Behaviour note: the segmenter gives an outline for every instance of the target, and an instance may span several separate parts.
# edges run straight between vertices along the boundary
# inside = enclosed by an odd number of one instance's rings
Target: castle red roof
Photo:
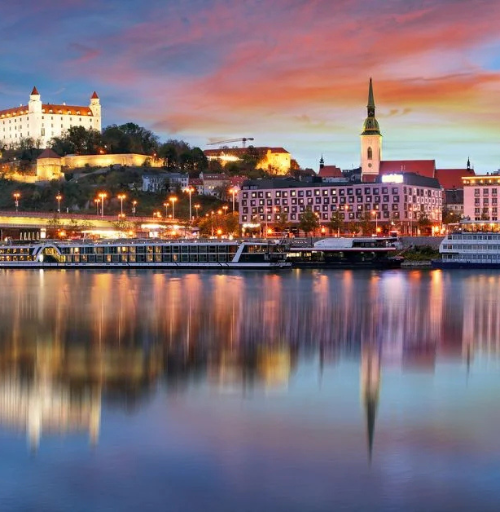
[[[380,174],[389,174],[412,173],[431,178],[435,178],[435,160],[398,160],[394,161],[380,161]]]
[[[469,169],[436,169],[436,173],[435,176],[438,180],[441,185],[445,190],[449,190],[454,188],[459,189],[463,188],[462,177],[468,177],[475,176],[475,172],[473,169]]]
[[[70,115],[93,116],[92,110],[89,107],[83,106],[61,105],[51,104],[42,104],[42,113],[56,114],[61,115]],[[3,110],[0,110],[0,117],[7,117],[28,114],[29,112],[28,106],[21,106]]]
[[[39,95],[39,93],[36,87],[37,86],[34,86],[32,91],[31,94],[32,95]]]
[[[55,158],[60,159],[61,157],[52,150],[53,149],[47,148],[39,155],[37,159],[42,159]]]
[[[42,104],[42,112],[44,113],[64,115],[82,115],[92,116],[93,114],[91,109],[87,106],[57,105],[59,104]]]
[[[341,169],[334,165],[324,165],[322,168],[321,166],[318,174],[320,178],[325,178],[333,177],[338,178],[342,178],[343,176]]]
[[[91,97],[91,99],[99,99],[99,97],[95,91],[94,91]]]

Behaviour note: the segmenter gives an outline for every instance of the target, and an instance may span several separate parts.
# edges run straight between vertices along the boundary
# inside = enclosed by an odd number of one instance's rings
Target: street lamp
[[[373,210],[372,212],[372,216],[373,214],[375,218],[375,233],[377,236],[378,232],[378,212],[375,210]]]
[[[174,220],[175,218],[175,202],[177,201],[177,197],[173,196],[169,198],[170,202],[172,202],[172,216]]]
[[[192,218],[192,194],[195,190],[193,187],[189,186],[183,191],[189,194],[189,221],[191,224]]]
[[[126,197],[126,195],[124,194],[120,194],[117,196],[120,201],[120,217],[123,217],[123,201]]]
[[[230,192],[232,195],[232,205],[233,213],[235,210],[235,197],[238,192],[238,190],[236,187],[232,187],[230,190]]]
[[[56,199],[58,203],[58,213],[60,213],[61,209],[61,204],[62,196],[63,195],[60,194],[56,195]]]
[[[134,200],[132,202],[132,213],[135,217],[136,214],[136,210],[137,202],[138,201]]]
[[[20,193],[16,192],[12,194],[14,199],[16,212],[18,211],[20,195]]]
[[[96,205],[96,215],[98,215],[99,211],[99,206],[100,200],[101,199],[98,198],[94,199],[94,201]]]
[[[197,204],[194,205],[194,206],[196,213],[196,218],[198,218],[199,214],[199,210],[201,206],[201,205],[197,203]]]
[[[169,204],[170,203],[166,202],[162,204],[165,208],[165,218],[168,218],[168,208]]]
[[[224,214],[227,214],[228,207],[229,206],[225,205],[221,208],[224,210]]]
[[[104,201],[107,197],[107,193],[102,192],[98,194],[98,196],[101,200],[101,217],[105,216],[104,215]]]

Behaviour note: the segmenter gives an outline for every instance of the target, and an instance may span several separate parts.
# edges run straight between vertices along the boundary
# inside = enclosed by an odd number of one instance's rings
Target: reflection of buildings
[[[101,407],[99,388],[88,388],[76,394],[69,389],[46,378],[36,378],[27,382],[17,375],[7,374],[0,382],[0,423],[11,428],[26,430],[31,448],[37,448],[43,433],[59,433],[83,431],[88,432],[91,442],[96,444],[99,432]]]
[[[27,431],[35,446],[44,432],[86,431],[95,440],[99,429],[101,401],[134,406],[152,394],[161,383],[174,393],[201,379],[223,389],[235,389],[242,393],[253,387],[286,389],[300,360],[319,360],[320,370],[344,356],[361,358],[361,387],[368,428],[368,443],[371,449],[379,394],[381,364],[433,370],[440,357],[462,357],[470,363],[475,353],[500,351],[500,276],[484,273],[461,275],[439,272],[318,272],[296,271],[282,275],[268,274],[161,272],[97,272],[76,270],[72,272],[2,272],[4,300],[0,302],[0,414],[0,423]]]
[[[368,344],[362,346],[361,355],[361,395],[362,401],[365,411],[367,427],[368,449],[369,459],[371,463],[375,430],[375,424],[380,391],[381,375],[380,348],[375,345]]]

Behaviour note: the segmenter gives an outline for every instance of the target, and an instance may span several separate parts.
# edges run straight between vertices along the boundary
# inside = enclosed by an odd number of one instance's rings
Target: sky
[[[317,169],[322,154],[326,163],[349,169],[360,165],[360,132],[365,118],[369,78],[373,78],[377,115],[383,137],[383,159],[435,159],[439,168],[463,168],[469,156],[477,174],[500,169],[500,1],[494,0],[231,0],[18,0],[0,3],[0,109],[26,104],[32,87],[36,85],[44,102],[86,105],[94,89],[100,95],[104,126],[132,121],[157,133],[163,142],[173,137],[208,150],[207,143],[234,138],[253,137],[255,146],[280,146],[286,148],[302,167]]]

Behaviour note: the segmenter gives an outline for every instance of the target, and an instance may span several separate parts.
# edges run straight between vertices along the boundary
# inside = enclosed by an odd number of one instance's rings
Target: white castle
[[[94,92],[91,97],[89,106],[76,106],[61,104],[42,103],[40,95],[35,86],[31,92],[28,105],[8,109],[0,111],[0,141],[6,146],[19,144],[24,139],[31,138],[37,142],[41,148],[45,148],[53,137],[59,137],[70,128],[74,126],[82,126],[87,129],[101,130],[101,107],[98,95]]]

